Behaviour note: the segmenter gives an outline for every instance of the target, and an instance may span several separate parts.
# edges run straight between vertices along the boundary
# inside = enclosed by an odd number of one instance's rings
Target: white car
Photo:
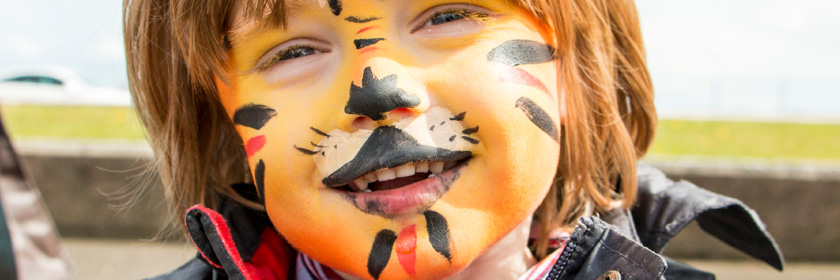
[[[76,73],[63,67],[50,66],[48,67],[34,67],[0,70],[0,104],[7,105],[56,105],[93,106],[128,106],[132,103],[129,92],[124,89],[94,86],[87,83]]]

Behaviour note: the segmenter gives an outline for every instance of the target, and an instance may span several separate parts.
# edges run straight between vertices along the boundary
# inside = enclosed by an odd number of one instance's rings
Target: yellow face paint
[[[457,2],[450,0],[410,1],[330,0],[323,7],[316,1],[290,7],[288,28],[253,29],[232,35],[230,84],[219,84],[220,97],[243,139],[258,189],[274,226],[295,248],[328,266],[361,278],[399,279],[404,278],[440,279],[458,272],[533,213],[546,194],[553,179],[559,154],[559,110],[556,66],[544,27],[521,9],[503,0]],[[248,26],[235,18],[235,25]]]

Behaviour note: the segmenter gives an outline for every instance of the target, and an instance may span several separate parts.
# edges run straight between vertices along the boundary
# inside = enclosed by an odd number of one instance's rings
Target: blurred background
[[[700,232],[696,226],[689,227],[665,251],[669,255],[719,274],[719,279],[775,279],[808,278],[840,279],[840,189],[840,65],[840,2],[827,0],[793,0],[687,1],[637,0],[661,122],[653,149],[645,161],[665,171],[674,179],[687,179],[705,188],[740,199],[755,208],[776,238],[789,262],[786,272],[778,273]],[[194,248],[180,239],[152,240],[164,221],[165,205],[157,181],[137,179],[152,156],[136,116],[129,104],[121,27],[121,1],[90,0],[54,1],[6,1],[0,11],[0,111],[17,149],[28,166],[76,264],[76,279],[142,278],[169,271],[194,255]],[[131,208],[123,207],[126,192],[146,184],[152,185]]]

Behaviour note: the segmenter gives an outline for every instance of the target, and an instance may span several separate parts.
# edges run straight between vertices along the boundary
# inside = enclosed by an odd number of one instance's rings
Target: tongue
[[[394,189],[402,187],[428,178],[428,173],[418,173],[414,175],[406,177],[402,177],[382,182],[375,182],[368,186],[372,191],[377,191]]]

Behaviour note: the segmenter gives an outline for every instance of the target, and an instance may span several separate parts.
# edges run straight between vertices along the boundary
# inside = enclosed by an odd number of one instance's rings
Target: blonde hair
[[[625,209],[631,207],[636,193],[636,160],[645,154],[653,139],[657,122],[651,82],[647,69],[635,4],[630,0],[511,0],[534,14],[554,31],[560,76],[558,86],[565,94],[565,122],[562,128],[561,153],[555,183],[536,213],[536,219],[542,226],[536,249],[539,257],[546,253],[548,232],[551,228],[571,226],[590,206],[597,212],[607,211],[618,200]],[[242,143],[218,99],[215,83],[216,77],[223,77],[226,61],[224,36],[229,29],[234,9],[233,1],[209,1],[199,4],[184,0],[125,0],[125,42],[130,88],[138,111],[145,125],[156,156],[156,165],[175,215],[182,215],[187,208],[199,202],[213,208],[222,194],[255,208],[262,207],[239,196],[230,188],[230,184],[251,180]],[[270,25],[285,25],[284,0],[249,0],[245,5],[246,17]]]

